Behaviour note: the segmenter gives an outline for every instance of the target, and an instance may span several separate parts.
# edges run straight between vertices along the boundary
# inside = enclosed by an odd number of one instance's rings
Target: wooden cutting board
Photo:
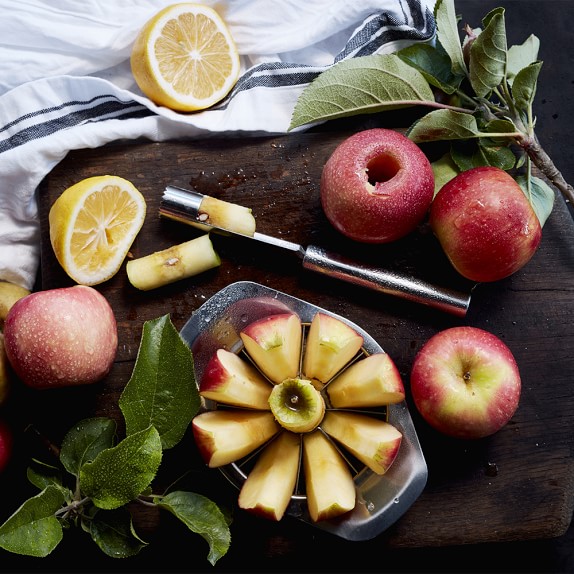
[[[244,280],[255,281],[343,315],[364,328],[394,359],[407,386],[412,359],[423,343],[436,331],[463,323],[483,328],[501,337],[514,353],[524,381],[521,403],[511,422],[495,436],[474,442],[452,440],[433,432],[409,406],[430,472],[423,494],[398,522],[372,542],[361,543],[361,553],[378,552],[385,548],[434,546],[553,537],[565,532],[574,509],[574,407],[572,350],[574,346],[573,222],[562,199],[558,197],[537,254],[524,269],[502,282],[480,285],[474,290],[468,314],[464,319],[302,270],[298,260],[276,248],[224,237],[213,239],[222,259],[221,267],[151,292],[139,292],[128,283],[124,266],[113,279],[97,287],[109,300],[117,317],[120,341],[116,364],[106,380],[88,389],[68,389],[30,398],[29,420],[56,441],[63,432],[84,416],[104,415],[121,420],[117,400],[132,371],[144,321],[169,313],[178,330],[198,307],[229,283]],[[190,142],[114,144],[98,149],[71,152],[46,178],[39,191],[42,232],[41,282],[44,289],[74,284],[59,267],[50,246],[47,221],[48,208],[64,189],[89,175],[114,174],[130,179],[146,198],[148,209],[145,223],[130,252],[136,258],[196,236],[197,230],[158,217],[159,201],[166,184],[178,185],[252,208],[259,231],[299,243],[319,245],[361,261],[408,273],[444,286],[465,290],[471,286],[453,271],[426,225],[405,239],[388,246],[362,246],[338,236],[325,219],[318,200],[321,168],[332,151],[349,133],[334,132],[245,139],[221,138]],[[226,563],[235,565],[246,553],[263,552],[269,557],[295,556],[310,549],[329,556],[334,568],[348,543],[290,518],[273,525],[236,511],[232,531],[234,538]],[[164,479],[168,483],[181,470],[193,467],[197,486],[208,496],[234,504],[236,493],[217,471],[205,469],[198,461],[191,436],[173,453]],[[188,535],[170,521],[155,515],[144,518],[144,530],[183,554]],[[165,533],[177,530],[180,547]],[[146,548],[147,560],[161,551]],[[333,555],[332,544],[341,544],[341,550]],[[50,409],[59,410],[57,421]]]

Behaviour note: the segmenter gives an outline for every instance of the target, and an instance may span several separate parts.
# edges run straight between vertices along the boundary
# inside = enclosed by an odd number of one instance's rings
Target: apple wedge
[[[303,436],[303,458],[307,503],[310,516],[314,522],[335,518],[353,509],[356,501],[356,490],[349,466],[332,442],[331,442],[320,430],[316,430]]]
[[[209,196],[204,196],[199,207],[199,221],[212,226],[249,236],[253,236],[256,229],[256,222],[251,209],[237,204],[228,202]]]
[[[199,385],[199,394],[205,398],[229,405],[264,410],[270,409],[268,400],[273,387],[251,364],[237,355],[221,347],[214,354],[207,363]]]
[[[278,384],[289,378],[296,378],[299,372],[302,336],[302,325],[299,316],[293,313],[278,313],[255,321],[247,326],[241,331],[240,336],[247,352],[259,368],[273,383]]]
[[[357,413],[338,411],[329,411],[325,417],[321,426],[322,430],[342,445],[352,454],[377,474],[382,475],[389,469],[396,457],[402,440],[402,433],[388,422],[369,416]]]
[[[240,491],[238,502],[239,507],[262,517],[277,521],[281,520],[288,506],[295,488],[299,471],[301,443],[299,435],[290,432],[284,431],[267,445],[259,456],[254,467],[248,476]]]
[[[395,364],[388,354],[380,351],[356,362],[329,383],[326,390],[332,408],[355,408],[379,406],[399,403],[405,399],[405,389],[399,372]]]
[[[202,457],[209,467],[214,468],[233,462],[245,456],[253,451],[275,435],[281,428],[276,422],[271,412],[267,411],[243,411],[235,408],[234,410],[217,410],[204,412],[196,415],[192,421],[192,430],[196,444]]]
[[[354,357],[363,345],[363,337],[351,327],[341,320],[328,314],[317,312],[313,318],[307,336],[303,364],[303,372],[306,377],[318,381],[324,385]]]

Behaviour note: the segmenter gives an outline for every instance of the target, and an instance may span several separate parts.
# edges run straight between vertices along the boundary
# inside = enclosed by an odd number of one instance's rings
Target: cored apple
[[[104,296],[93,287],[75,285],[75,286],[34,292],[16,301],[9,311],[5,321],[4,332],[6,354],[16,374],[26,385],[38,389],[44,389],[95,383],[105,377],[112,367],[117,351],[118,338],[116,321],[112,308]]]
[[[323,168],[320,185],[322,207],[329,221],[339,232],[356,241],[377,244],[394,241],[414,231],[426,216],[434,194],[434,175],[429,160],[418,146],[403,134],[389,129],[375,128],[359,132],[346,139],[335,149]]]
[[[395,427],[386,421],[367,415],[353,412],[339,411],[329,411],[326,416],[321,426],[322,430],[341,444],[352,454],[377,474],[381,475],[387,472],[397,456],[402,440],[402,433]]]
[[[401,402],[405,399],[405,392],[403,382],[399,372],[395,364],[388,354],[380,352],[368,356],[355,362],[327,385],[326,390],[331,406],[335,408],[352,408],[369,407],[394,404]]]
[[[538,218],[522,189],[508,173],[498,167],[477,167],[461,173],[445,184],[439,191],[433,201],[430,210],[429,223],[447,257],[458,272],[468,279],[478,282],[492,282],[508,277],[523,267],[533,256],[541,241],[542,229]]]
[[[3,419],[0,419],[0,474],[6,468],[12,456],[13,448],[13,433],[11,428],[7,422]]]
[[[255,321],[246,326],[240,333],[245,349],[257,366],[273,383],[278,384],[289,378],[296,378],[299,371],[302,337],[302,324],[299,316],[294,313],[278,313]]]
[[[472,326],[459,326],[440,331],[431,337],[420,349],[414,359],[410,379],[411,392],[416,407],[426,421],[433,427],[444,434],[463,439],[476,439],[492,435],[506,425],[518,408],[521,391],[521,379],[517,363],[511,351],[503,341],[490,332]]]
[[[284,431],[267,445],[259,456],[254,467],[249,474],[240,491],[238,502],[239,507],[262,517],[277,521],[281,520],[289,504],[296,485],[299,469],[301,440],[297,434]]]

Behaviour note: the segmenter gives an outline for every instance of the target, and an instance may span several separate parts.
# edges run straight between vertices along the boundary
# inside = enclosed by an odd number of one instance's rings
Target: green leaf
[[[100,452],[113,446],[115,442],[116,424],[113,420],[103,417],[96,417],[87,419],[81,421],[68,431],[63,440],[60,453],[60,459],[64,467],[67,471],[75,476],[79,476],[81,467],[88,462],[92,462]]]
[[[461,142],[453,142],[451,149],[452,159],[462,172],[475,167],[486,166],[494,166],[504,170],[510,170],[515,166],[516,158],[514,154],[510,148],[503,146],[497,146],[492,144],[487,140],[482,139],[478,140]]]
[[[443,48],[450,58],[452,71],[455,76],[465,76],[467,72],[458,30],[458,22],[455,10],[454,0],[438,0],[435,6],[435,18],[437,26],[437,38]]]
[[[471,114],[467,114],[446,109],[442,109],[433,111],[425,115],[411,126],[407,132],[407,136],[413,141],[417,143],[444,140],[468,139],[474,137],[478,137],[480,133],[475,118]]]
[[[100,509],[95,516],[90,522],[89,532],[93,540],[104,553],[113,558],[125,558],[133,556],[139,553],[141,549],[148,544],[138,536],[134,529],[131,515],[124,507],[113,510],[105,511]]]
[[[434,95],[428,83],[420,72],[404,62],[395,54],[385,54],[360,57],[339,62],[319,75],[300,95],[296,104],[289,129],[306,124],[354,115],[360,113],[373,113],[385,110],[402,108],[426,102],[434,102]]]
[[[49,486],[54,486],[59,488],[63,488],[63,481],[62,472],[60,468],[47,464],[37,460],[33,459],[31,464],[27,470],[27,477],[30,483],[37,487],[39,490],[43,490]],[[64,492],[68,490],[70,489],[64,489]]]
[[[513,98],[517,107],[526,113],[530,110],[535,96],[538,77],[542,66],[542,62],[538,61],[530,64],[518,72],[513,82],[512,91]]]
[[[555,194],[552,188],[546,182],[539,178],[533,176],[529,178],[524,175],[516,177],[516,180],[529,200],[540,222],[542,228],[554,208]]]
[[[93,461],[85,463],[81,468],[80,475],[80,488],[83,495],[90,497],[97,507],[103,509],[114,509],[126,504],[137,497],[151,482],[155,476],[161,462],[162,455],[161,440],[158,432],[153,426],[126,437],[114,447],[101,451]]]
[[[37,557],[44,557],[51,553],[63,538],[62,526],[54,514],[64,505],[64,497],[60,489],[54,486],[48,486],[45,490],[22,504],[19,509],[0,526],[0,547],[12,553]]]
[[[189,492],[175,491],[165,496],[156,497],[155,501],[158,506],[169,511],[185,524],[191,531],[200,535],[208,542],[210,549],[208,557],[209,562],[213,565],[228,551],[231,539],[228,523],[224,515],[215,503],[201,495]]]
[[[510,47],[507,53],[507,78],[511,84],[517,73],[524,68],[537,61],[539,52],[540,42],[536,36],[530,35],[528,39],[520,46],[515,45]]]
[[[431,163],[431,166],[433,170],[435,182],[435,189],[434,194],[435,196],[446,183],[455,177],[461,172],[452,159],[450,153],[446,153],[439,159]]]
[[[173,325],[168,314],[157,319],[145,322],[138,355],[131,377],[123,391],[118,403],[126,421],[126,434],[130,435],[152,426],[158,430],[164,449],[172,448],[180,441],[200,406],[200,399],[195,379],[192,353]]]
[[[473,89],[478,97],[486,97],[501,83],[505,76],[506,72],[507,42],[503,8],[496,8],[484,18],[485,28],[472,44],[470,51],[469,78]]]

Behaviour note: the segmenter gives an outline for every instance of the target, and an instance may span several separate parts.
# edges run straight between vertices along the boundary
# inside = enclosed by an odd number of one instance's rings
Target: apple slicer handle
[[[344,281],[380,292],[400,297],[404,299],[422,304],[462,317],[466,315],[470,302],[471,295],[433,285],[426,282],[388,271],[363,265],[354,261],[350,262],[339,256],[334,255],[316,246],[308,246],[303,257],[303,267]]]

